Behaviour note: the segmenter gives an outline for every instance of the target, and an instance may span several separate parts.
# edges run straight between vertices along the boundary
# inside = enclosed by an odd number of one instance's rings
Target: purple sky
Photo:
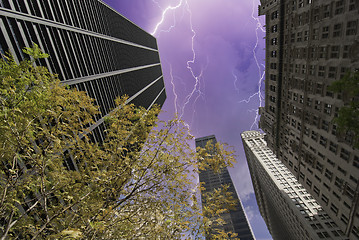
[[[264,70],[265,47],[264,36],[261,26],[264,25],[264,17],[258,18],[257,13],[259,0],[123,0],[103,0],[109,5],[143,29],[154,35],[157,39],[166,89],[167,99],[163,107],[164,113],[160,114],[160,119],[170,119],[176,113],[186,121],[195,137],[202,137],[208,135],[215,134],[217,139],[235,147],[238,156],[237,163],[234,168],[230,169],[230,174],[244,206],[257,240],[272,239],[258,211],[240,136],[241,132],[252,129],[257,129],[256,112],[259,106],[263,105],[264,85],[259,86],[260,80]],[[259,97],[259,87],[262,91]]]

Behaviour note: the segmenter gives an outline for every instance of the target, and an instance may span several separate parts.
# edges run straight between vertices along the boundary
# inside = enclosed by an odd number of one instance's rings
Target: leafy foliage
[[[335,118],[334,121],[338,126],[338,131],[345,135],[353,135],[353,142],[355,147],[359,149],[359,72],[357,71],[353,73],[348,73],[341,79],[332,83],[329,88],[329,90],[340,93],[343,95],[344,106],[341,107],[338,113],[338,117]]]
[[[218,143],[218,154],[205,158],[206,151],[199,151],[198,155],[188,144],[192,137],[184,125],[178,118],[167,122],[157,122],[159,108],[155,107],[148,111],[126,103],[126,97],[115,100],[118,107],[105,119],[106,129],[106,140],[98,145],[90,140],[91,133],[86,129],[94,123],[93,116],[99,113],[92,100],[85,93],[62,85],[56,77],[45,68],[35,64],[36,59],[48,57],[36,46],[23,50],[33,58],[17,64],[9,54],[0,63],[0,157],[0,239],[179,239],[185,236],[194,239],[201,238],[213,225],[212,216],[220,214],[231,205],[232,198],[226,195],[226,186],[209,195],[207,201],[212,201],[211,207],[202,211],[198,197],[199,184],[194,183],[199,169],[212,166],[216,171],[231,164],[234,160],[232,152]],[[212,236],[220,238],[229,238],[228,233],[218,232]],[[197,158],[205,159],[198,163]]]

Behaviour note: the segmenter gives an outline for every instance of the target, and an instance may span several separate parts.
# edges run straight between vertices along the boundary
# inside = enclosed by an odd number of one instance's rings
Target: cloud
[[[255,213],[254,210],[252,206],[246,206],[244,209],[246,215],[248,220],[251,221],[253,221],[251,220],[255,217]]]

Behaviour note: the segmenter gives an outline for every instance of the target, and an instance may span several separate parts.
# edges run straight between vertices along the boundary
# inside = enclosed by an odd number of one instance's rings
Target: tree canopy
[[[353,140],[353,146],[359,149],[359,71],[347,73],[343,78],[334,82],[329,86],[329,90],[336,92],[341,94],[344,102],[344,106],[339,109],[338,116],[334,119],[334,123],[338,124],[338,131],[343,134],[352,136]]]
[[[198,239],[209,233],[212,226],[224,223],[219,215],[235,204],[233,199],[226,193],[227,185],[206,196],[206,201],[212,203],[202,211],[198,191],[201,185],[196,183],[197,173],[205,167],[213,167],[214,171],[231,165],[235,160],[233,153],[226,145],[218,145],[218,154],[208,157],[206,151],[194,151],[189,144],[192,138],[182,121],[176,118],[167,122],[158,121],[159,107],[154,107],[149,110],[126,103],[126,96],[116,100],[117,107],[104,120],[106,140],[100,144],[91,141],[89,127],[94,123],[93,116],[98,114],[98,108],[94,105],[94,101],[83,92],[65,86],[43,66],[37,66],[37,59],[49,57],[35,45],[23,51],[32,57],[17,64],[9,54],[0,61],[0,157],[0,239],[176,239],[185,238]],[[231,233],[219,231],[210,236],[214,239],[223,239],[230,238]],[[70,162],[75,165],[75,170],[68,167]]]

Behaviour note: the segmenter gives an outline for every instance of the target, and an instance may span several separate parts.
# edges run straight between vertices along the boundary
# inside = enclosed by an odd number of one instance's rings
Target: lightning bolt
[[[259,30],[265,33],[265,30],[260,21],[259,18],[254,16],[255,8],[255,0],[253,0],[253,4],[251,17],[252,17],[255,22],[256,20],[256,27],[255,31],[256,37],[256,42],[254,47],[252,50],[254,60],[258,69],[258,74],[259,74],[257,86],[257,92],[253,94],[246,99],[239,101],[239,103],[244,103],[248,104],[254,97],[258,97],[259,107],[263,106],[264,97],[262,93],[262,86],[265,73],[262,69],[261,66],[265,67],[264,66],[263,64],[259,64],[259,62],[256,55],[256,50],[258,46],[259,42],[259,38],[258,33]],[[251,112],[255,112],[255,118],[251,126],[250,130],[252,130],[255,125],[258,129],[259,108],[255,109],[252,109],[248,111]],[[235,78],[235,88],[238,93],[238,88],[236,88],[237,76],[236,76],[233,71],[232,74]]]
[[[178,115],[177,104],[178,95],[177,94],[175,88],[173,73],[172,69],[172,65],[170,63],[170,74],[171,82],[173,93],[175,97],[174,100],[175,112],[176,116]]]
[[[181,7],[183,2],[183,0],[179,0],[181,1],[175,6],[168,6],[168,7],[164,9],[160,6],[158,2],[154,0],[152,0],[162,11],[162,15],[161,19],[156,25],[152,33],[150,34],[155,35],[157,33],[158,29],[160,26],[165,20],[165,19],[167,12],[172,11],[170,10],[175,10]],[[162,33],[162,31],[166,32],[170,32],[172,28],[174,28],[176,24],[176,19],[174,14],[174,24],[170,26],[171,27],[167,30],[161,30]]]
[[[193,105],[194,105],[200,97],[204,98],[204,94],[202,90],[202,86],[204,86],[203,74],[208,64],[208,59],[205,67],[201,66],[200,72],[197,76],[192,66],[196,64],[196,53],[194,45],[196,33],[193,27],[192,18],[192,12],[189,5],[187,0],[180,0],[178,4],[174,6],[169,6],[164,9],[160,6],[158,2],[154,0],[152,0],[162,11],[162,16],[160,21],[156,25],[151,35],[155,35],[158,33],[158,37],[161,32],[170,32],[176,25],[175,11],[179,9],[184,6],[189,15],[189,23],[190,31],[192,32],[191,43],[192,58],[186,62],[186,67],[189,71],[191,75],[194,80],[194,84],[192,89],[188,95],[184,99],[182,106],[180,107],[178,103],[178,95],[175,90],[175,86],[174,79],[172,71],[172,67],[170,65],[170,71],[172,88],[175,98],[174,102],[175,108],[176,113],[180,119],[182,119],[187,106],[191,101],[194,96]],[[165,22],[166,16],[169,11],[173,11],[174,17],[174,23],[166,30],[160,30],[160,26]],[[195,108],[192,117],[192,123],[195,113]],[[203,83],[201,85],[201,79]]]

